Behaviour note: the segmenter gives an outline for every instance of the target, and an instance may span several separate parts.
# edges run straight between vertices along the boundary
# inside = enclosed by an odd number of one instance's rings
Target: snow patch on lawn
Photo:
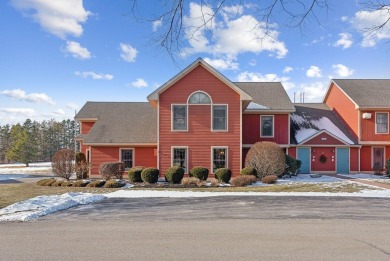
[[[51,172],[52,168],[51,166],[51,162],[41,162],[39,163],[33,163],[29,164],[29,167],[26,167],[25,164],[20,163],[10,164],[0,164],[0,174],[22,174],[31,173],[36,172],[34,173],[43,172]]]
[[[36,197],[20,202],[13,204],[2,209],[0,209],[0,221],[28,221],[36,219],[41,216],[42,216],[79,205],[83,205],[92,203],[98,201],[102,200],[107,197],[101,194],[81,193],[66,193],[61,195],[41,196]]]

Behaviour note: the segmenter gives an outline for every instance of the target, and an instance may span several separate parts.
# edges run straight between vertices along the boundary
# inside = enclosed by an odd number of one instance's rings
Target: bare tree
[[[183,39],[190,39],[197,40],[197,33],[205,29],[209,29],[213,26],[215,17],[225,8],[231,6],[244,5],[249,6],[254,11],[254,15],[258,22],[253,29],[259,26],[265,26],[265,32],[264,37],[273,37],[267,34],[275,23],[291,28],[297,28],[301,31],[308,24],[316,24],[322,26],[323,20],[332,9],[332,2],[338,0],[258,0],[248,1],[242,0],[238,1],[230,0],[202,0],[197,3],[200,5],[201,11],[197,18],[198,23],[190,28],[185,24],[190,7],[190,0],[160,0],[153,3],[158,5],[160,11],[152,17],[150,14],[138,14],[139,9],[137,5],[144,4],[143,1],[135,0],[130,0],[131,4],[131,10],[135,18],[139,21],[158,23],[160,29],[154,33],[153,41],[161,45],[172,58],[178,54],[182,53],[184,44]],[[382,23],[365,28],[366,32],[375,35],[388,26],[390,19],[390,3],[386,0],[377,0],[375,1],[365,1],[361,2],[362,10],[373,11],[380,11],[386,18]]]

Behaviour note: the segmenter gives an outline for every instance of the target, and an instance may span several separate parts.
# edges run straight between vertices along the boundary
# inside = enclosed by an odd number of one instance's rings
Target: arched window
[[[189,104],[211,104],[211,100],[209,96],[206,93],[198,91],[198,92],[193,93],[189,98],[188,101]]]

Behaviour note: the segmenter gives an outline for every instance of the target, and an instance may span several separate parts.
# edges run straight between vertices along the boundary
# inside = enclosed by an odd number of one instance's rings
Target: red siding
[[[228,146],[228,167],[231,169],[234,176],[239,175],[241,165],[240,158],[240,109],[241,103],[239,95],[229,87],[201,66],[198,66],[161,94],[159,98],[159,146],[159,156],[160,158],[159,165],[161,176],[167,168],[171,166],[171,146],[188,146],[188,170],[195,166],[203,166],[211,170],[211,146]],[[171,104],[185,104],[190,94],[200,90],[206,92],[211,96],[213,103],[218,104],[228,104],[228,132],[211,132],[211,109],[210,105],[189,105],[188,114],[188,132],[171,132]]]
[[[311,170],[314,171],[335,171],[335,148],[333,147],[312,147],[311,153]],[[327,161],[325,163],[321,163],[319,159],[322,154],[323,154],[327,157]],[[333,155],[333,160],[332,158]]]
[[[99,173],[99,167],[101,163],[108,162],[115,162],[120,161],[120,154],[119,152],[121,147],[115,146],[117,147],[107,147],[97,146],[91,148],[91,156],[92,163],[91,176],[96,177],[100,176]],[[155,147],[134,147],[134,166],[155,167],[157,166],[157,158],[154,154]],[[133,148],[131,147],[125,147],[128,148]]]
[[[358,112],[355,108],[355,104],[332,82],[328,96],[325,102],[339,117],[343,121],[344,121],[349,128],[352,134],[354,134],[356,139],[358,136]]]
[[[359,148],[351,147],[350,150],[350,171],[359,171],[359,161],[358,163],[359,157]]]
[[[311,139],[304,143],[306,145],[342,145],[345,144],[341,142],[337,139],[333,137],[326,133],[322,133],[317,136]],[[324,140],[321,139],[326,139]]]
[[[371,119],[361,119],[361,140],[364,141],[390,141],[390,134],[375,134],[375,114],[376,112],[372,111],[363,111],[362,110],[361,115],[363,115],[363,113],[367,112],[372,114]],[[390,111],[379,110],[378,112],[387,112],[389,113]]]
[[[296,147],[291,147],[289,148],[288,149],[288,153],[287,154],[294,158],[298,157],[296,155]]]
[[[81,134],[88,134],[95,123],[96,122],[81,122]]]
[[[243,144],[253,144],[260,141],[269,141],[274,142],[280,144],[288,144],[289,128],[288,130],[289,123],[289,119],[288,114],[280,114],[274,115],[274,138],[268,138],[260,137],[260,114],[243,114]],[[265,115],[271,115],[269,114],[262,114]]]

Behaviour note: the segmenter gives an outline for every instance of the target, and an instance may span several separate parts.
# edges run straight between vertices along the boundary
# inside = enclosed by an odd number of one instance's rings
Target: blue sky
[[[269,31],[272,37],[264,37],[264,25],[253,15],[259,1],[235,1],[243,5],[229,4],[201,30],[194,31],[193,27],[199,24],[200,7],[197,1],[185,1],[186,7],[184,26],[187,34],[192,34],[197,39],[181,38],[184,49],[174,61],[153,39],[164,27],[165,21],[137,21],[132,15],[130,1],[124,0],[61,0],[53,1],[31,0],[0,0],[0,30],[2,37],[0,52],[0,124],[22,122],[27,118],[38,120],[54,118],[58,120],[73,118],[75,110],[80,109],[86,101],[146,101],[146,96],[200,56],[232,81],[281,81],[292,100],[294,92],[305,92],[305,102],[320,102],[331,78],[389,78],[390,68],[390,24],[374,38],[368,36],[359,29],[380,22],[387,17],[378,12],[363,12],[357,1],[332,1],[329,11],[318,9],[319,25],[311,16],[302,29],[287,26],[288,21],[276,14]],[[161,9],[160,1],[141,1],[137,11],[138,17],[153,18]],[[211,13],[211,9],[203,6],[203,11]]]

